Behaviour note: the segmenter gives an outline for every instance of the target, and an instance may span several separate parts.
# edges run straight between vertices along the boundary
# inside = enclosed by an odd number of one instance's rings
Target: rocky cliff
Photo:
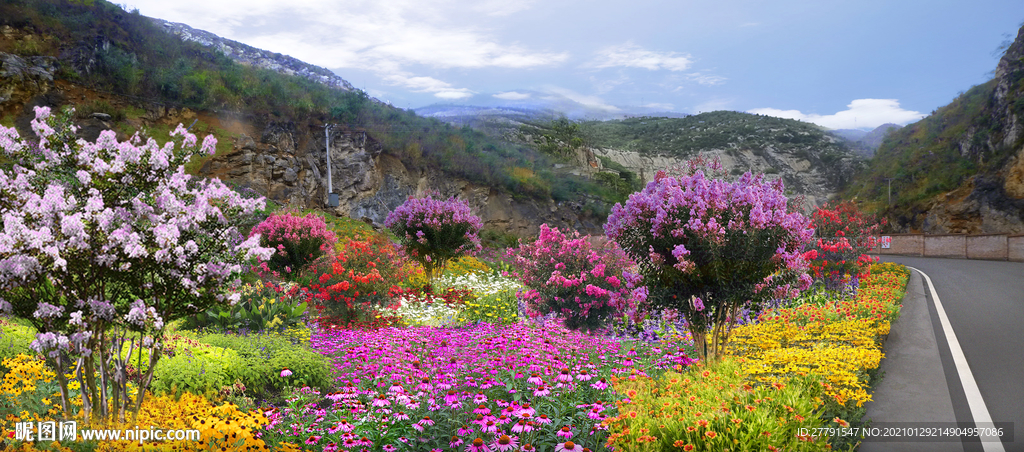
[[[1024,233],[1024,28],[1022,28],[1013,44],[1009,47],[996,68],[994,88],[985,107],[955,143],[961,157],[977,164],[983,170],[955,190],[934,199],[925,213],[919,215],[909,226],[919,226],[922,231],[934,233]]]
[[[477,185],[428,168],[410,168],[397,157],[389,153],[370,135],[363,131],[332,129],[330,133],[330,156],[332,189],[339,195],[339,206],[331,208],[325,207],[327,200],[327,167],[326,136],[322,125],[313,122],[287,123],[274,122],[263,125],[236,123],[226,125],[238,132],[230,151],[207,161],[200,170],[200,175],[216,177],[248,187],[280,203],[296,207],[325,209],[335,214],[360,218],[380,226],[389,213],[409,196],[420,196],[433,191],[446,196],[460,196],[481,217],[486,227],[523,237],[535,235],[542,223],[599,234],[604,220],[584,214],[583,200],[562,202],[546,201],[524,198],[489,187]]]

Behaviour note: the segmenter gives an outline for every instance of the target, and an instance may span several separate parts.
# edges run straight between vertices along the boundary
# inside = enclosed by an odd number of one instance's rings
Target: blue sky
[[[805,120],[833,128],[872,128],[887,122],[907,124],[952,101],[959,93],[990,79],[1000,56],[994,53],[1003,41],[1015,38],[1024,18],[1024,2],[1017,0],[967,1],[831,0],[805,1],[736,1],[458,0],[315,0],[296,3],[264,0],[173,1],[141,0],[125,5],[146,15],[185,24],[261,48],[285,54],[330,69],[371,95],[405,109],[437,103],[510,103],[572,101],[609,115],[656,111],[684,113],[718,110],[748,111]]]

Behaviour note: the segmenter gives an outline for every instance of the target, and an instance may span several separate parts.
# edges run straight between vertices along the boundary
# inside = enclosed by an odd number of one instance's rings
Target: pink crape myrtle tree
[[[468,204],[452,196],[446,200],[436,199],[430,194],[422,198],[410,197],[387,216],[384,225],[396,235],[410,257],[422,265],[428,277],[431,281],[443,271],[449,261],[464,255],[473,255],[482,249],[479,238],[482,222],[471,210]]]
[[[554,313],[562,318],[566,328],[573,330],[585,330],[590,333],[603,327],[615,314],[629,310],[636,312],[637,306],[643,303],[646,297],[646,289],[638,285],[641,276],[629,271],[634,266],[614,242],[607,241],[600,246],[594,246],[589,236],[581,236],[575,231],[567,234],[543,224],[538,238],[534,242],[520,243],[518,248],[508,250],[507,255],[512,257],[516,275],[527,289],[519,291],[519,297],[526,301],[528,316],[533,317]]]
[[[271,215],[251,230],[248,236],[259,235],[261,246],[274,248],[275,252],[268,261],[260,262],[259,269],[263,272],[269,272],[276,276],[284,275],[287,279],[295,279],[316,260],[329,254],[333,249],[337,241],[335,234],[328,229],[323,217],[310,213],[304,216],[298,216],[288,211]]]
[[[76,139],[71,109],[54,115],[49,108],[38,107],[31,127],[39,140],[24,140],[15,129],[0,127],[0,148],[13,165],[0,171],[0,213],[4,225],[0,239],[0,309],[31,320],[39,331],[31,347],[55,362],[64,416],[73,417],[67,373],[81,385],[82,416],[91,423],[125,419],[126,410],[136,416],[164,346],[161,341],[166,323],[220,305],[237,302],[238,294],[227,295],[243,270],[259,258],[267,259],[274,250],[260,247],[258,235],[246,240],[233,221],[265,207],[264,198],[246,200],[217,180],[197,180],[184,173],[184,165],[193,155],[214,153],[215,140],[210,135],[201,143],[180,124],[164,147],[136,135],[127,142],[118,142],[113,131],[103,131],[94,144]],[[128,388],[129,358],[135,369],[146,369],[136,393]]]
[[[755,176],[747,173],[734,182],[706,178],[703,169],[673,178],[661,173],[640,192],[632,194],[624,205],[616,204],[604,228],[609,238],[616,241],[637,264],[648,289],[648,301],[654,309],[675,309],[684,316],[700,358],[707,360],[719,356],[742,309],[746,308],[754,315],[762,310],[770,300],[794,296],[811,284],[801,252],[813,235],[809,220],[799,213],[789,211],[781,180],[766,183],[762,175]]]

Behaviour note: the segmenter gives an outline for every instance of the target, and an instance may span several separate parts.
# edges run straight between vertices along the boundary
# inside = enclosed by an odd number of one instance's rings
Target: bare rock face
[[[301,128],[291,123],[271,123],[266,126],[258,138],[242,134],[235,140],[231,152],[208,161],[200,170],[200,175],[234,182],[254,190],[281,204],[295,207],[330,210],[335,214],[367,220],[376,225],[382,225],[387,215],[409,197],[437,193],[443,197],[456,196],[467,202],[488,227],[525,237],[537,234],[542,223],[564,228],[569,227],[591,234],[602,234],[603,221],[588,217],[583,212],[583,201],[557,203],[518,198],[510,194],[455,178],[436,170],[407,168],[398,158],[383,152],[382,146],[363,131],[333,130],[330,143],[331,183],[334,193],[339,194],[339,205],[333,209],[326,207],[328,189],[326,144],[322,128],[314,127]]]
[[[0,52],[0,113],[5,112],[9,106],[23,105],[34,97],[48,93],[54,86],[54,72],[56,68],[56,58],[43,56],[21,57],[16,55]]]

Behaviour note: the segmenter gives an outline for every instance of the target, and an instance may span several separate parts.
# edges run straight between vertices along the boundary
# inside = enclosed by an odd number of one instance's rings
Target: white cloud
[[[727,79],[724,77],[713,75],[701,73],[690,73],[686,74],[686,78],[697,83],[701,85],[709,86],[713,86],[723,84]]]
[[[690,55],[673,52],[660,52],[647,50],[630,42],[621,45],[607,47],[599,51],[599,55],[591,65],[597,68],[632,67],[653,70],[665,69],[672,71],[682,71],[687,69],[692,62]]]
[[[451,84],[432,77],[420,76],[412,76],[404,74],[392,74],[384,78],[384,81],[390,84],[404,87],[417,92],[426,92],[433,93],[434,96],[445,99],[458,99],[472,96],[473,92],[465,88],[455,88]]]
[[[920,119],[926,115],[919,112],[906,110],[901,108],[897,99],[858,99],[853,101],[848,105],[848,109],[829,115],[805,114],[797,110],[783,110],[772,108],[761,108],[748,110],[749,113],[761,114],[784,118],[796,119],[817,124],[832,129],[874,128],[886,123],[893,123],[903,125]]]
[[[215,2],[192,0],[169,2],[153,0],[136,0],[142,14],[179,22],[260,48],[292,56],[306,62],[332,69],[360,69],[375,72],[389,82],[446,98],[467,97],[471,91],[450,87],[444,82],[428,77],[415,77],[410,71],[420,71],[415,65],[446,69],[481,68],[532,68],[557,64],[569,58],[567,53],[530,49],[514,42],[504,42],[495,34],[501,30],[485,28],[475,24],[488,23],[487,17],[508,15],[530,9],[537,0],[486,0],[472,3],[443,0],[313,0],[295,3],[266,0],[219,0]]]
[[[674,109],[674,105],[669,103],[646,103],[640,107],[651,109],[662,110],[670,111]]]
[[[581,94],[568,89],[557,87],[547,87],[545,90],[556,95],[556,97],[548,97],[557,101],[558,95],[588,107],[612,112],[621,110],[619,108],[608,104],[602,99],[596,96],[593,96]]]
[[[522,100],[530,98],[532,94],[526,93],[521,93],[514,91],[504,92],[504,93],[495,94],[492,96],[499,99],[508,100]]]

